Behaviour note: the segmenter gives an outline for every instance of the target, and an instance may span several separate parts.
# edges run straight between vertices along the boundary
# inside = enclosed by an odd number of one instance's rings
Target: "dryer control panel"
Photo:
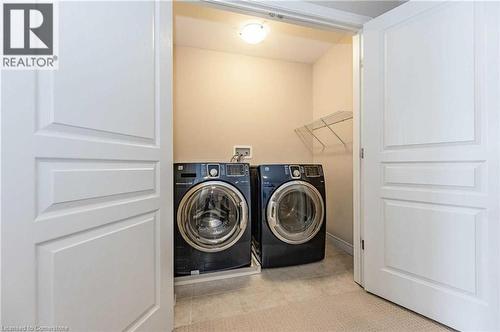
[[[323,175],[322,165],[290,165],[287,167],[285,167],[285,174],[289,175],[291,179],[301,179],[302,177],[311,178],[324,176]]]
[[[259,165],[259,172],[262,185],[265,186],[275,187],[277,182],[278,183],[291,180],[300,180],[309,182],[318,185],[324,184],[324,175],[322,165],[318,164],[268,164],[268,165]]]

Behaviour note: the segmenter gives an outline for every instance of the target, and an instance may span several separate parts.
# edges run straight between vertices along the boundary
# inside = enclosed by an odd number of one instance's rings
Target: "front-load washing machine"
[[[251,197],[250,186],[249,165],[244,163],[176,163],[174,167],[174,216],[175,220],[174,251],[174,267],[175,275],[179,276],[231,269],[251,265],[251,234],[250,203]]]
[[[253,247],[257,257],[263,268],[289,266],[318,261],[324,259],[325,251],[326,220],[325,213],[325,181],[321,165],[262,165],[251,168],[253,215]]]

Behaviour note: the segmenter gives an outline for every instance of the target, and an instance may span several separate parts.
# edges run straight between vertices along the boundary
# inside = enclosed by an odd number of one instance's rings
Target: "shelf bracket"
[[[301,140],[308,149],[312,152],[313,152],[313,144],[310,144],[309,143],[306,137],[306,134],[304,133],[300,130],[302,128],[296,128],[295,130],[296,134],[300,137]],[[312,143],[312,141],[310,142]]]
[[[311,134],[309,135],[312,135],[322,146],[323,151],[326,147],[324,143],[316,136],[310,128],[307,125],[303,127]]]
[[[322,117],[321,119],[320,119],[327,128],[341,141],[343,145],[347,145],[346,144],[340,137],[327,123]]]

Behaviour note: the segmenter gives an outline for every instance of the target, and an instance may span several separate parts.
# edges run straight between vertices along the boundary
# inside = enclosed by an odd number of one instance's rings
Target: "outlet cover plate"
[[[251,159],[252,157],[252,146],[242,145],[238,145],[233,147],[233,155],[240,154],[244,155],[244,159]]]

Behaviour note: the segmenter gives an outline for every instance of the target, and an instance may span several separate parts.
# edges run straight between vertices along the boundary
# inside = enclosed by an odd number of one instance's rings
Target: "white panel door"
[[[150,1],[90,2],[59,3],[59,69],[55,71],[2,71],[1,156],[1,255],[2,282],[1,326],[66,326],[72,331],[96,330],[103,331],[135,330],[170,331],[173,326],[172,205],[172,115],[171,102],[172,22],[171,3]]]
[[[364,233],[365,237],[364,278],[367,290],[454,328],[465,330],[498,329],[499,177],[499,83],[499,4],[482,2],[408,2],[364,25],[363,138],[365,156],[363,167]]]

